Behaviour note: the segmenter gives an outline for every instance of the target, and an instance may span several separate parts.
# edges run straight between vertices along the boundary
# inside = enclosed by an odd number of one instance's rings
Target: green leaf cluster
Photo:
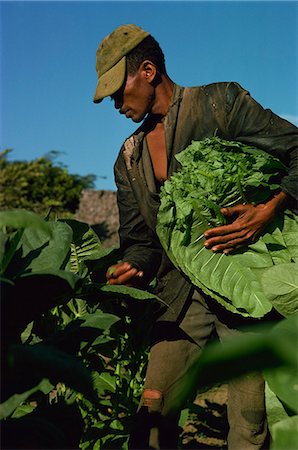
[[[3,444],[14,448],[72,448],[96,446],[100,448],[103,443],[115,439],[114,432],[116,426],[119,439],[125,442],[128,436],[131,415],[135,412],[140,394],[147,357],[148,336],[139,320],[148,321],[154,304],[159,299],[149,292],[119,286],[115,289],[106,284],[105,274],[108,267],[119,259],[120,255],[118,248],[104,249],[95,233],[87,224],[73,220],[45,220],[35,213],[24,210],[0,211],[0,247],[2,367],[0,417],[3,422],[1,427]]]
[[[53,159],[56,155],[56,151],[50,154],[30,161],[9,161],[7,157],[12,150],[6,150],[0,153],[0,210],[8,210],[16,208],[28,209],[34,212],[45,215],[49,209],[61,217],[75,212],[78,206],[82,190],[89,189],[94,187],[95,175],[90,175],[82,176],[75,174],[70,174],[66,166],[54,163]]]
[[[157,232],[161,242],[173,263],[197,286],[208,295],[215,299],[228,310],[241,315],[259,318],[267,314],[273,307],[286,317],[298,310],[297,294],[298,290],[298,267],[297,263],[298,251],[298,216],[288,210],[274,219],[257,242],[232,254],[214,253],[204,247],[204,233],[208,228],[224,224],[225,219],[220,210],[223,207],[232,206],[239,203],[257,203],[266,201],[278,187],[285,168],[279,160],[259,149],[236,142],[225,141],[215,137],[194,142],[177,156],[182,168],[166,182],[161,192],[161,203],[158,214]]]

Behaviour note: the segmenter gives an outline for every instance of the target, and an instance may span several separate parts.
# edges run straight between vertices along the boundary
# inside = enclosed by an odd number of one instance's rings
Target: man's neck
[[[162,81],[156,86],[155,91],[155,99],[154,104],[151,111],[151,115],[153,116],[162,118],[166,115],[170,106],[172,98],[174,88],[174,84],[167,75],[161,75]]]

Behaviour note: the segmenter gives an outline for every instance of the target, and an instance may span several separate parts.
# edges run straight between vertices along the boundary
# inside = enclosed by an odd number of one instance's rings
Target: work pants
[[[199,355],[209,339],[216,332],[221,342],[243,333],[231,326],[230,313],[224,314],[229,318],[225,320],[219,320],[218,305],[203,298],[196,290],[192,301],[180,325],[168,322],[157,323],[155,331],[154,342],[151,348],[150,355],[142,398],[135,422],[135,428],[131,436],[129,445],[129,449],[176,449],[178,444],[179,432],[178,422],[180,413],[174,414],[170,411],[171,394],[183,378],[187,370]],[[265,405],[264,382],[262,374],[253,373],[231,381],[228,385],[228,401],[227,410],[229,426],[228,445],[228,450],[253,450],[267,448],[268,437]]]

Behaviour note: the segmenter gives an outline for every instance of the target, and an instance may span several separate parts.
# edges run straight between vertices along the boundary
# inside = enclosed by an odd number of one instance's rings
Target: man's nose
[[[117,98],[116,96],[114,99],[114,105],[116,109],[120,109],[123,103],[122,99],[119,97]]]

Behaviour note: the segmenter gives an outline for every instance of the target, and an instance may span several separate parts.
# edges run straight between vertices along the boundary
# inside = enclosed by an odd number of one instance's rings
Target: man
[[[235,140],[264,149],[283,160],[289,168],[288,175],[283,178],[280,191],[265,204],[255,205],[240,205],[222,210],[230,220],[230,224],[206,231],[205,245],[211,251],[229,253],[254,241],[279,210],[289,206],[297,194],[297,180],[294,173],[297,168],[297,128],[259,105],[236,83],[216,83],[203,87],[184,88],[174,83],[167,74],[163,53],[155,39],[149,33],[134,25],[122,25],[102,41],[97,51],[97,61],[98,83],[94,98],[94,103],[99,103],[105,97],[110,96],[121,114],[142,125],[124,142],[115,165],[115,176],[120,219],[120,243],[123,254],[122,261],[108,270],[107,275],[109,284],[123,284],[135,286],[146,286],[155,276],[157,280],[157,294],[170,306],[159,311],[153,333],[151,350],[143,394],[135,431],[131,437],[130,448],[177,448],[178,433],[177,418],[169,413],[171,393],[195,357],[206,344],[212,332],[216,331],[221,340],[239,333],[237,329],[245,320],[224,310],[212,300],[193,287],[183,274],[179,273],[168,259],[155,233],[156,215],[159,204],[159,188],[172,173],[180,169],[174,156],[188,146],[192,140],[198,140],[215,135],[228,140]],[[243,450],[265,448],[268,436],[264,400],[264,381],[260,375],[256,374],[230,383],[228,393],[228,413],[229,425],[228,446],[230,450]]]

